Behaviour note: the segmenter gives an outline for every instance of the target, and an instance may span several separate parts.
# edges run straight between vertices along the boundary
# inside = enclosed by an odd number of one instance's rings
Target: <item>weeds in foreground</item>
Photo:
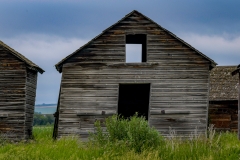
[[[191,138],[187,139],[182,139],[174,137],[175,131],[172,129],[172,139],[164,139],[160,138],[160,143],[159,143],[153,147],[143,147],[140,152],[134,148],[138,145],[136,140],[130,138],[135,134],[124,135],[122,130],[117,130],[126,125],[124,121],[119,124],[113,118],[114,122],[109,122],[112,126],[112,133],[107,134],[101,126],[100,131],[96,130],[102,137],[102,141],[99,143],[88,142],[84,143],[77,137],[70,137],[62,138],[56,141],[52,140],[52,131],[53,127],[34,127],[33,133],[35,139],[27,142],[13,143],[5,143],[4,145],[0,145],[0,160],[30,160],[34,159],[43,160],[47,159],[50,160],[63,160],[68,159],[72,160],[83,159],[118,159],[139,160],[144,159],[179,160],[193,159],[206,160],[237,160],[240,156],[240,142],[238,141],[237,134],[228,132],[220,134],[209,128],[208,133],[209,139],[204,136],[196,136],[196,134],[190,135]],[[141,133],[145,133],[145,129],[140,129],[140,127],[136,129],[136,131],[140,130]],[[128,131],[135,133],[131,127],[129,127]],[[113,130],[118,124],[120,128]],[[136,144],[136,146],[131,146],[130,143]],[[141,126],[146,126],[143,122]],[[97,139],[100,135],[95,135]],[[137,119],[133,124],[136,124]],[[120,134],[116,131],[122,132]],[[145,137],[144,135],[139,137]],[[102,142],[108,142],[105,144]]]
[[[107,144],[116,143],[121,143],[125,144],[125,146],[136,151],[136,152],[140,152],[144,150],[144,149],[148,149],[155,148],[159,146],[164,142],[162,137],[156,129],[150,127],[144,117],[137,117],[137,115],[133,115],[130,119],[126,119],[122,118],[119,116],[114,116],[107,118],[105,123],[106,127],[106,131],[105,133],[99,121],[95,122],[96,132],[95,134],[91,134],[91,140],[94,144],[98,144],[100,146],[109,145]]]

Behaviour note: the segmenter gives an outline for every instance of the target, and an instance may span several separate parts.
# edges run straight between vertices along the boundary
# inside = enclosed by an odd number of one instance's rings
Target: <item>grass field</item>
[[[4,141],[0,141],[0,159],[7,160],[56,160],[60,160],[91,159],[117,159],[142,160],[140,159],[149,160],[155,159],[166,160],[236,160],[240,159],[240,144],[235,133],[229,133],[215,134],[211,131],[209,138],[197,137],[192,137],[192,139],[186,140],[182,140],[174,138],[164,139],[158,146],[153,148],[149,147],[138,152],[131,148],[126,141],[104,142],[104,144],[90,142],[86,143],[81,142],[79,138],[73,137],[64,138],[54,141],[52,139],[52,131],[53,127],[34,127],[34,139],[27,142],[13,143],[8,143]]]

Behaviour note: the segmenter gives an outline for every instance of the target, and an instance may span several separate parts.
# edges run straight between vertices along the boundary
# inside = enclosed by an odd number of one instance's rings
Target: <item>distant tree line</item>
[[[36,112],[34,114],[34,119],[33,124],[34,126],[39,125],[49,125],[54,124],[54,119],[55,119],[53,115],[51,114],[43,114]]]

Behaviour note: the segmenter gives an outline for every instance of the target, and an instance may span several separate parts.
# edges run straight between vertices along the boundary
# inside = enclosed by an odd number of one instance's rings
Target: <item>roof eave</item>
[[[213,61],[213,62],[210,63],[209,70],[211,70],[217,66],[218,64],[217,63]]]
[[[55,66],[56,70],[60,73],[62,72],[62,65],[60,65],[61,63],[60,64],[56,64]]]
[[[43,74],[45,71],[42,69],[38,67],[31,67],[35,69],[34,70],[38,71],[40,74]]]
[[[33,66],[28,65],[27,68],[31,70],[39,72],[40,74],[44,74],[42,73],[45,72],[44,70],[39,67]]]

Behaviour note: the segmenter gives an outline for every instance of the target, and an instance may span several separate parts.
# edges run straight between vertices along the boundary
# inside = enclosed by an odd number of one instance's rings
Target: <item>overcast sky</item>
[[[117,0],[48,0],[0,0],[0,39],[5,43],[31,60],[47,72],[38,75],[38,80],[36,104],[45,103],[57,103],[59,89],[61,76],[53,66],[66,56],[70,54],[93,38],[111,25],[119,20],[133,10],[137,10],[173,33],[212,59],[220,65],[236,65],[240,63],[240,0],[234,0],[229,1],[225,0],[172,0]]]

